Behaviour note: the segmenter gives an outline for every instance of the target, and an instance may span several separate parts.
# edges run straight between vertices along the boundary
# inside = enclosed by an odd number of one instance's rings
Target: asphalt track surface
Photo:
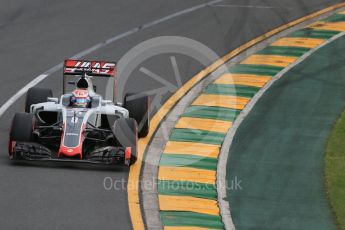
[[[103,0],[95,2],[90,0],[62,1],[45,0],[25,1],[0,0],[0,62],[1,76],[0,80],[1,104],[5,102],[32,79],[63,60],[100,42],[144,24],[204,2],[197,0],[181,1],[183,0],[167,1],[152,0],[142,1],[135,0],[117,1]],[[71,165],[15,165],[8,162],[7,149],[8,131],[11,120],[15,112],[23,110],[23,99],[15,103],[0,119],[0,141],[1,145],[0,166],[0,225],[3,229],[130,229],[131,225],[128,211],[126,190],[104,190],[103,179],[109,176],[114,180],[127,180],[128,170],[120,168],[96,168]],[[327,0],[307,1],[271,0],[267,1],[224,1],[216,6],[206,7],[143,30],[96,51],[86,57],[93,59],[119,60],[130,48],[145,40],[159,36],[182,36],[194,39],[213,49],[220,56],[248,41],[280,25],[339,2]],[[145,64],[147,68],[168,80],[174,79],[168,56],[150,60]],[[203,67],[195,61],[176,55],[183,83]],[[157,87],[157,82],[141,74],[134,83],[128,86],[128,91],[140,91]],[[61,94],[61,77],[60,72],[52,75],[38,85],[54,89],[55,96]],[[162,102],[168,98],[171,92],[169,92],[162,98]]]

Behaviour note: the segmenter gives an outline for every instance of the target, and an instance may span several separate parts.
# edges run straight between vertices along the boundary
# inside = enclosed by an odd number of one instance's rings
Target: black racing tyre
[[[9,147],[9,153],[11,156],[12,148],[12,142],[31,142],[33,139],[33,134],[35,122],[35,118],[33,114],[25,113],[16,113],[12,121],[11,130],[10,128]]]
[[[118,118],[114,123],[113,129],[113,133],[116,139],[117,145],[121,147],[131,147],[132,149],[132,153],[130,163],[131,165],[135,163],[137,160],[137,147],[138,133],[137,122],[132,118]]]
[[[52,91],[51,89],[41,88],[35,87],[33,87],[29,89],[26,95],[25,110],[25,112],[30,113],[30,106],[34,104],[43,103],[41,102],[46,102],[48,97],[52,97],[53,96]]]
[[[140,138],[145,137],[147,136],[149,132],[150,120],[150,115],[149,111],[150,101],[148,96],[140,96],[138,93],[138,98],[134,98],[137,96],[134,94],[126,94],[125,96],[123,106],[129,111],[129,115],[132,119],[133,117],[137,122],[139,128],[138,135]]]

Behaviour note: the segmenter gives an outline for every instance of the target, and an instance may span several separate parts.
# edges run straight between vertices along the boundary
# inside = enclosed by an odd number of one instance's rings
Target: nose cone
[[[61,145],[58,155],[59,158],[62,155],[66,157],[74,157],[79,156],[81,160],[82,158],[82,152],[81,147],[71,148],[66,147],[62,146]]]

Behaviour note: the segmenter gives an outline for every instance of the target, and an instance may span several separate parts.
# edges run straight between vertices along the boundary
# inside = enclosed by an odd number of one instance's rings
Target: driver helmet
[[[77,89],[72,92],[71,102],[71,106],[73,107],[82,108],[87,108],[91,100],[89,94],[87,90],[85,90]]]

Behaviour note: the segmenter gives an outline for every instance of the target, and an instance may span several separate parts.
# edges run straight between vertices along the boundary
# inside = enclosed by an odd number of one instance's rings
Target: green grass
[[[335,213],[337,224],[339,225],[339,229],[345,230],[345,113],[344,111],[340,118],[337,122],[328,141],[326,157],[325,171],[326,177],[326,183],[328,190],[328,196],[334,213]]]

